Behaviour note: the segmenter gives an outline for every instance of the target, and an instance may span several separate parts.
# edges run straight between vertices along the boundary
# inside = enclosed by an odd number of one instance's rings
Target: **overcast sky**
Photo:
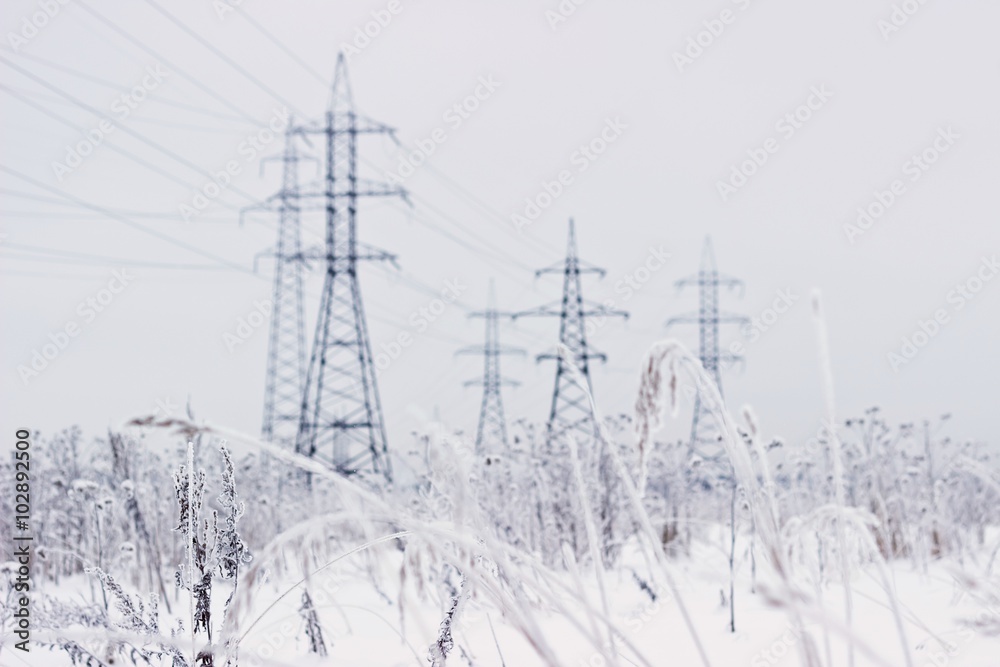
[[[746,280],[745,293],[722,294],[723,309],[760,318],[782,293],[792,294],[791,306],[750,342],[734,326],[723,330],[723,347],[744,340],[746,365],[723,375],[725,392],[732,405],[753,404],[765,433],[799,441],[815,433],[824,408],[809,293],[822,290],[828,321],[838,415],[846,418],[879,404],[894,423],[953,414],[950,435],[996,441],[1000,282],[990,261],[1000,250],[997,211],[1000,5],[994,2],[906,3],[910,16],[887,0],[822,3],[770,0],[665,3],[590,1],[538,2],[325,2],[244,0],[234,12],[206,0],[178,0],[160,5],[232,62],[228,63],[146,2],[70,1],[42,21],[35,1],[9,0],[3,11],[2,245],[3,426],[50,431],[77,424],[92,434],[190,398],[198,417],[256,434],[260,427],[267,346],[266,323],[230,352],[224,338],[271,293],[270,262],[253,274],[254,257],[275,243],[275,219],[262,214],[238,225],[238,209],[275,192],[280,165],[261,166],[261,156],[281,153],[281,140],[249,150],[241,142],[287,112],[319,119],[326,107],[337,50],[351,44],[350,73],[358,111],[395,127],[404,145],[434,145],[433,154],[405,180],[415,206],[385,200],[364,202],[358,217],[361,241],[398,254],[401,267],[365,265],[361,278],[374,352],[406,331],[415,339],[378,377],[392,450],[410,449],[412,431],[437,416],[450,427],[474,431],[481,395],[461,383],[481,373],[481,360],[453,353],[482,339],[482,322],[466,315],[483,306],[491,277],[502,309],[525,310],[560,298],[558,276],[534,280],[533,270],[562,260],[568,217],[576,218],[581,256],[609,271],[604,279],[586,278],[586,296],[631,311],[629,322],[609,321],[591,339],[609,360],[592,371],[598,403],[608,414],[631,410],[643,351],[666,334],[665,320],[698,307],[696,292],[676,292],[673,282],[697,270],[704,237],[711,234],[720,271]],[[546,418],[555,367],[532,357],[553,347],[559,321],[540,318],[503,326],[501,337],[533,356],[504,358],[504,373],[523,385],[505,393],[508,420]],[[218,172],[232,160],[241,168],[232,185],[187,223],[178,212],[208,180],[195,169]],[[395,170],[405,153],[380,137],[362,140],[364,170]],[[74,323],[79,331],[39,375],[23,380],[17,368]],[[461,297],[421,333],[411,322],[450,281],[461,286]],[[530,225],[517,229],[511,220],[565,171],[562,190]],[[661,248],[672,256],[632,296],[619,286]],[[95,130],[103,139],[79,166],[66,171],[67,150]],[[309,342],[321,284],[318,270],[306,281]],[[929,332],[911,359],[892,363],[923,322]],[[99,314],[79,305],[110,285],[119,290]],[[322,238],[321,220],[307,216],[303,232],[307,246]],[[579,151],[603,134],[608,142],[600,156]],[[367,43],[356,32],[379,18],[384,24]],[[119,96],[137,86],[144,99],[128,109]],[[111,132],[101,131],[101,118],[55,91],[112,118]],[[859,208],[885,212],[856,229]],[[695,329],[668,332],[696,347]],[[670,432],[687,433],[689,416],[683,415]],[[131,35],[131,42],[85,8]],[[271,42],[247,17],[288,49]]]

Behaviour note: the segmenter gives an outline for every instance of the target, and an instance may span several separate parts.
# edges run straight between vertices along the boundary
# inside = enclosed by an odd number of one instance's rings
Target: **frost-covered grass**
[[[423,600],[415,582],[406,583],[406,621],[400,633],[399,582],[387,579],[381,591],[368,580],[364,558],[351,558],[338,569],[313,576],[310,587],[330,656],[311,655],[301,612],[301,596],[291,594],[270,607],[292,582],[280,579],[263,584],[254,595],[252,616],[267,610],[242,646],[240,665],[345,665],[374,666],[427,664],[427,648],[436,637],[450,600],[433,591]],[[769,605],[766,596],[751,594],[746,542],[740,545],[741,558],[737,581],[737,632],[728,631],[729,611],[723,597],[728,592],[728,556],[722,547],[726,526],[707,527],[692,554],[674,560],[675,569],[713,665],[799,665],[797,650],[801,638],[782,610]],[[1000,640],[978,632],[970,625],[982,620],[995,622],[996,617],[966,592],[954,574],[959,564],[945,561],[933,564],[926,573],[906,563],[896,563],[891,573],[918,664],[985,667],[994,664]],[[699,655],[683,631],[677,607],[659,594],[655,600],[637,584],[631,570],[643,571],[644,557],[630,546],[617,567],[607,573],[611,612],[624,636],[655,665],[698,665]],[[526,638],[487,599],[470,599],[452,633],[473,664],[487,666],[507,665],[545,665]],[[860,568],[853,578],[857,642],[883,658],[875,661],[859,650],[857,665],[902,664],[892,617],[883,600],[884,594],[871,568]],[[551,638],[558,665],[608,665],[564,617],[543,605],[537,617],[540,632]],[[78,575],[57,587],[45,586],[44,591],[69,602],[87,596],[88,583]],[[34,653],[27,665],[70,665],[60,652]],[[589,567],[583,580],[584,598],[600,609],[600,593]],[[379,556],[389,570],[401,569],[404,554],[395,549],[384,549]],[[846,663],[845,642],[833,641],[834,665]],[[578,586],[574,576],[564,572],[558,575],[566,587]],[[827,585],[825,597],[839,600],[838,584]],[[620,664],[627,665],[636,658],[623,650]],[[453,665],[469,664],[460,654],[453,657]],[[819,634],[815,622],[806,630]],[[586,613],[578,606],[576,613],[581,619]]]
[[[827,426],[815,441],[799,444],[765,440],[752,409],[735,418],[695,359],[675,341],[655,344],[642,370],[636,417],[604,418],[590,401],[600,428],[595,443],[544,442],[521,424],[517,444],[502,456],[478,457],[460,437],[435,432],[419,438],[424,463],[415,478],[386,489],[365,479],[346,479],[281,447],[193,419],[144,420],[87,447],[73,430],[47,440],[38,448],[35,499],[39,540],[35,563],[35,640],[52,648],[35,647],[26,664],[281,665],[777,665],[987,665],[1000,650],[999,489],[995,465],[980,446],[941,439],[930,424],[891,427],[874,411],[834,427],[832,402]],[[697,460],[682,444],[657,441],[657,427],[685,384],[694,385],[715,412],[726,456],[717,462]],[[3,665],[24,659],[10,649],[9,619],[2,615]]]

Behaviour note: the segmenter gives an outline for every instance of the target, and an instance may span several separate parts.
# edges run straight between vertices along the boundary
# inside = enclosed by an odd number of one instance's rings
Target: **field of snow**
[[[322,591],[325,583],[335,590],[328,608],[319,610],[332,645],[329,659],[292,660],[282,657],[290,644],[304,652],[303,642],[290,639],[286,631],[301,632],[297,611],[299,598],[271,609],[245,647],[244,658],[256,658],[256,664],[269,664],[267,657],[279,664],[348,664],[363,667],[381,667],[426,664],[427,649],[436,637],[438,620],[444,616],[445,604],[416,603],[409,609],[405,634],[399,635],[399,608],[362,581],[344,582],[332,577],[313,582]],[[800,665],[798,645],[802,638],[789,623],[786,613],[767,604],[764,594],[751,594],[748,572],[739,573],[736,602],[737,632],[729,632],[729,610],[723,599],[729,582],[717,573],[726,571],[726,555],[703,545],[694,556],[675,563],[683,594],[712,665],[728,666]],[[955,667],[986,667],[998,664],[1000,639],[979,636],[967,625],[989,611],[970,599],[956,583],[949,567],[941,562],[924,573],[905,567],[893,568],[894,592],[904,613],[905,631],[916,665],[949,665]],[[661,595],[654,600],[642,592],[626,569],[620,568],[609,574],[611,616],[623,633],[617,644],[622,665],[641,664],[626,644],[630,643],[654,665],[700,665],[699,654],[675,605]],[[498,667],[502,665],[545,665],[520,632],[508,624],[495,606],[472,600],[465,609],[453,633],[467,655],[455,655],[454,663]],[[893,618],[884,592],[870,572],[861,572],[852,583],[856,596],[855,614],[858,645],[857,667],[905,664]],[[540,633],[548,639],[560,665],[598,667],[612,663],[580,637],[579,630],[557,614],[537,612]],[[834,636],[831,628],[832,665],[848,665],[843,637]],[[809,623],[806,629],[824,656],[826,651],[821,624]],[[824,586],[822,594],[834,610],[842,596],[838,585]],[[587,576],[586,595],[591,604],[599,607],[599,594],[591,576]],[[576,622],[587,625],[581,609]],[[641,557],[633,565],[642,568]]]
[[[450,600],[422,599],[415,585],[399,586],[400,553],[395,547],[376,547],[381,586],[374,586],[358,555],[310,578],[309,587],[328,648],[328,656],[311,655],[301,613],[301,586],[281,598],[296,582],[286,579],[261,584],[247,618],[258,619],[244,641],[239,656],[239,665],[355,665],[359,667],[397,667],[427,664],[428,648],[435,642]],[[712,665],[758,667],[802,664],[799,653],[803,633],[795,629],[784,612],[770,604],[760,581],[754,594],[746,562],[741,566],[736,582],[736,633],[729,630],[729,607],[726,603],[728,556],[720,549],[701,544],[690,557],[676,559],[671,565]],[[981,635],[972,628],[977,621],[996,622],[997,612],[972,599],[955,577],[959,564],[939,561],[924,572],[902,564],[892,568],[893,593],[901,607],[907,641],[917,666],[988,667],[998,664],[1000,639]],[[621,634],[615,642],[621,665],[643,664],[636,655],[642,655],[653,665],[699,665],[700,657],[675,604],[662,591],[654,596],[640,588],[632,571],[643,571],[644,559],[632,552],[607,578],[611,616]],[[487,667],[547,665],[524,636],[491,601],[475,596],[467,601],[452,629],[456,645],[453,664]],[[858,667],[906,664],[886,595],[873,573],[864,568],[853,577]],[[586,667],[616,664],[588,643],[587,616],[575,598],[577,590],[563,602],[577,612],[573,621],[540,604],[534,619],[560,665]],[[6,649],[2,664],[62,667],[73,663],[61,652],[37,650],[26,660]],[[68,601],[87,597],[87,584],[80,578],[42,589]],[[844,639],[829,627],[831,665],[848,665]],[[601,606],[592,568],[582,573],[582,591],[592,608]],[[827,649],[822,623],[812,622],[804,628],[824,657]],[[836,615],[842,595],[839,585],[828,584],[819,592]],[[572,590],[578,583],[564,573],[562,583]],[[723,526],[710,531],[722,535]]]

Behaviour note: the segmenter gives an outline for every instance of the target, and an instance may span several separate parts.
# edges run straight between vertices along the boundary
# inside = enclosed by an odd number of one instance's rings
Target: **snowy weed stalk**
[[[822,375],[826,412],[826,423],[829,434],[828,445],[832,462],[836,506],[839,513],[837,524],[837,535],[843,582],[845,615],[847,628],[851,630],[853,626],[853,607],[852,586],[850,580],[850,567],[848,559],[846,529],[844,511],[845,505],[843,475],[843,463],[840,442],[836,432],[835,397],[826,324],[822,308],[821,296],[818,290],[812,294],[813,313]],[[854,667],[854,640],[849,638],[848,653],[848,667]]]
[[[845,508],[842,455],[839,437],[836,432],[834,386],[826,323],[822,306],[821,294],[817,289],[812,296],[812,303],[823,382],[826,410],[826,418],[829,434],[828,441],[832,462],[836,505],[839,515],[837,523],[838,549],[840,556],[845,603],[846,626],[850,632],[853,624],[853,602],[847,546],[847,515]],[[883,559],[876,555],[876,561],[890,602],[899,639],[907,667],[914,667],[897,598],[892,589]],[[848,634],[848,666],[854,666],[854,632]],[[871,540],[866,527],[860,527],[863,537]]]
[[[607,447],[638,519],[653,548],[656,560],[659,565],[692,639],[704,666],[711,667],[711,662],[709,658],[688,610],[680,594],[680,590],[674,579],[662,549],[657,547],[658,540],[648,515],[642,503],[641,497],[623,462],[612,444],[612,440],[600,417],[595,400],[586,381],[575,364],[571,362],[564,364],[570,376],[587,397],[589,407],[603,445]],[[561,343],[558,348],[560,356],[565,360],[572,360],[572,353]]]
[[[610,616],[603,563],[600,552],[600,546],[592,512],[586,492],[586,487],[580,465],[578,447],[575,439],[571,434],[567,434],[567,439],[574,475],[583,513],[589,548],[598,584],[603,612],[606,617]],[[618,665],[614,632],[609,629],[608,641],[611,652],[615,659],[613,664]]]
[[[549,586],[556,586],[584,606],[588,604],[576,590],[569,589],[529,553],[501,543],[488,531],[473,533],[468,529],[479,522],[473,519],[476,507],[470,503],[463,511],[463,524],[448,528],[439,523],[420,520],[392,506],[380,496],[309,458],[230,430],[172,419],[154,425],[177,430],[188,435],[195,433],[222,435],[231,441],[244,443],[269,454],[274,458],[329,482],[336,490],[364,506],[364,519],[373,525],[379,523],[404,529],[357,546],[326,564],[331,565],[377,544],[406,537],[430,545],[451,545],[448,551],[436,549],[437,557],[448,562],[465,576],[472,592],[485,593],[523,637],[545,664],[554,667],[562,666],[551,645],[540,629],[530,601],[544,599],[609,661],[613,658],[601,646],[602,642],[576,619],[573,606],[564,604],[558,596],[546,595],[542,589],[532,590],[526,587],[538,576]],[[267,612],[267,608],[251,622],[244,619],[251,606],[254,583],[263,579],[263,569],[270,558],[276,558],[304,535],[330,521],[343,522],[345,514],[312,518],[288,529],[260,551],[233,599],[232,607],[226,615],[223,634],[231,658],[249,631]],[[653,666],[629,641],[622,639],[637,663],[649,667]],[[621,632],[605,614],[593,611],[611,628],[621,636]],[[496,565],[497,571],[476,564],[480,557]],[[470,497],[467,491],[461,490],[462,497]],[[298,584],[281,594],[288,595]],[[356,512],[353,517],[356,522],[361,515]]]
[[[668,339],[653,344],[647,353],[640,381],[636,404],[636,431],[645,449],[654,431],[662,424],[661,414],[665,411],[663,386],[669,387],[669,403],[672,413],[676,415],[678,378],[682,369],[693,377],[704,403],[710,407],[719,427],[723,445],[739,484],[748,491],[747,498],[762,543],[765,547],[769,562],[784,586],[779,598],[789,607],[796,628],[803,627],[798,600],[802,597],[794,588],[777,524],[777,512],[769,489],[759,487],[751,458],[738,433],[738,428],[726,410],[718,389],[699,361],[679,341]],[[805,640],[799,645],[803,663],[810,666],[818,664],[815,647],[810,636],[803,633]],[[762,465],[767,460],[758,441],[754,439]],[[663,374],[664,365],[670,373],[665,381]]]

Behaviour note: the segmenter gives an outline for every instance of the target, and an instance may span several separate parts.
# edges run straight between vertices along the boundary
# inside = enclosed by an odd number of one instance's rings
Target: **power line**
[[[142,123],[198,132],[213,133],[221,135],[240,133],[244,134],[245,130],[216,127],[209,127],[187,123],[164,120],[159,118],[152,118],[131,116],[130,121],[136,123]],[[63,106],[74,106],[72,103],[38,91],[31,91],[13,87],[7,87],[8,90]]]
[[[138,156],[130,151],[110,143],[106,143],[109,149],[120,154],[174,182],[190,190],[197,191],[198,187],[187,182]],[[21,95],[14,92],[6,86],[0,84],[0,90],[56,120],[84,135],[88,133],[86,129],[76,125],[57,114]],[[234,206],[223,201],[217,200],[220,205],[235,210]]]
[[[41,218],[46,219],[61,219],[81,221],[105,220],[106,216],[99,214],[71,213],[63,213],[36,211],[25,211],[0,209],[0,215],[8,219],[22,218],[27,219]],[[167,219],[175,221],[181,221],[178,213],[153,213],[129,212],[125,214],[131,217],[154,219]],[[232,223],[234,218],[212,218],[199,216],[199,223],[209,222],[224,223]]]
[[[0,170],[38,188],[62,197],[82,207],[97,211],[126,225],[193,253],[212,260],[241,272],[253,274],[249,269],[187,243],[174,238],[97,205],[86,202],[70,194],[62,192],[1,163]]]
[[[198,107],[173,100],[158,95],[154,92],[147,93],[147,99],[178,108],[232,122],[244,123],[257,127],[266,127],[266,124],[252,118],[248,119],[237,116]],[[65,66],[43,58],[22,52],[15,52],[19,58],[25,58],[39,63],[46,67],[58,70],[113,90],[120,93],[125,92],[120,84]],[[6,50],[10,53],[15,53],[8,45],[0,45],[0,49]]]
[[[472,192],[429,163],[425,163],[424,167],[448,187],[462,195],[469,201],[480,208],[489,221],[491,215],[501,228],[517,239],[529,241],[534,245],[536,250],[547,254],[559,252],[559,250],[532,236],[514,231],[510,222],[506,220],[497,212],[490,207]]]
[[[188,74],[166,59],[160,54],[147,47],[125,31],[102,15],[89,7],[82,1],[77,3],[86,11],[99,21],[144,51],[160,59],[166,66],[170,67],[172,71],[176,71],[190,81],[200,89],[207,92],[215,98],[220,99],[217,95],[214,95],[212,90],[199,82],[196,78]],[[451,235],[452,239],[480,255],[488,254],[488,251],[472,246],[468,242],[464,242]],[[293,106],[260,81],[254,81],[266,91],[280,101],[293,108]],[[225,105],[235,110],[242,116],[246,117],[256,123],[253,119],[249,117],[240,109],[229,104]],[[217,55],[233,64],[230,59],[216,49],[213,48]],[[508,258],[504,259],[496,258],[502,261],[519,264],[518,260]],[[448,236],[447,232],[438,227],[437,226],[436,230]],[[421,221],[433,228],[435,227],[425,219]],[[385,319],[382,320],[388,322],[398,325],[398,323]],[[439,212],[441,216],[447,218],[447,216]],[[455,221],[449,218],[454,225]],[[188,31],[187,27],[180,24]],[[176,19],[174,23],[180,23]],[[251,75],[252,80],[256,78]],[[464,227],[461,228],[465,231]]]
[[[4,188],[0,188],[0,194],[72,208],[81,208],[81,205],[51,197],[40,196]],[[160,218],[168,219],[177,218],[178,214],[117,209],[104,206],[104,210],[131,217]],[[30,217],[42,217],[48,215],[55,217],[63,217],[69,214],[51,214],[47,212],[32,212],[8,211],[7,215],[16,215]],[[214,221],[233,221],[229,218],[208,218]],[[92,210],[94,205],[87,203],[82,207]],[[96,214],[92,217],[105,218],[106,214]]]
[[[89,6],[82,0],[75,0],[74,5],[81,8],[101,23],[121,36],[138,48],[162,62],[171,72],[175,72],[190,83],[240,116],[254,124],[259,125],[259,121],[255,119],[238,106],[218,93],[210,87],[202,83],[172,62],[145,44]]]
[[[155,262],[113,257],[53,249],[30,245],[4,242],[0,250],[4,250],[8,248],[39,254],[51,255],[55,257],[38,257],[34,258],[13,256],[10,258],[31,261],[61,261],[56,258],[71,263],[85,263],[87,259],[92,263],[99,263],[110,266],[123,265],[131,265],[152,268],[191,270],[219,270],[226,267],[210,265]]]
[[[298,116],[302,117],[306,115],[260,79],[216,47],[211,43],[165,9],[154,0],[145,0],[146,3],[197,41],[205,48],[211,52],[275,99],[282,102]]]
[[[491,209],[488,205],[466,188],[430,164],[426,164],[425,168],[434,175],[450,189],[460,194],[477,206],[488,215],[493,216],[509,233],[515,233],[499,214]],[[326,82],[325,78],[317,72],[272,33],[258,23],[244,10],[240,7],[235,7],[238,13],[270,41],[288,55],[310,75],[325,86]],[[557,252],[555,249],[531,237],[523,237],[537,245],[536,249],[546,252]],[[216,54],[228,60],[228,56],[221,53]],[[190,33],[190,29],[184,26],[182,27]],[[280,102],[285,100],[276,97]],[[147,0],[151,5],[153,0]],[[179,23],[177,19],[172,20]]]
[[[215,178],[213,174],[175,152],[152,141],[125,125],[118,124],[117,128],[183,165],[211,180]],[[71,101],[78,106],[89,111],[96,116],[111,122],[115,122],[110,116],[64,92],[27,70],[0,56],[0,61],[44,87]],[[254,197],[234,186],[230,186],[228,190],[239,194],[252,201]]]
[[[190,35],[211,52],[256,85],[271,97],[294,111],[296,115],[302,117],[306,115],[285,97],[278,93],[257,77],[248,71],[241,65],[195,32],[182,21],[165,9],[154,0],[144,0],[151,6],[173,23]],[[520,266],[520,261],[515,259],[511,262]],[[461,187],[453,183],[453,187]],[[271,35],[272,40],[277,40]]]
[[[244,68],[192,30],[185,24],[152,0],[145,1],[175,24],[200,42],[215,55],[235,69],[276,100],[293,110],[299,115],[304,115],[296,109],[295,105],[279,94],[258,78]],[[484,254],[483,250],[476,248],[439,228],[439,232],[474,252]],[[528,268],[516,258],[509,258],[505,260],[522,268]],[[461,228],[467,233],[467,229],[449,218],[449,220]],[[424,204],[429,208],[434,209],[429,203]],[[437,212],[441,216],[447,218],[444,214]],[[452,183],[454,187],[461,187],[456,184]],[[81,2],[81,6],[87,7]],[[425,224],[429,224],[425,219]]]
[[[237,12],[258,31],[284,52],[305,70],[325,88],[327,87],[328,81],[324,76],[320,74],[303,60],[287,46],[254,19],[241,6],[234,6]]]
[[[0,269],[0,274],[5,275],[32,277],[50,278],[55,279],[70,279],[74,280],[89,279],[96,277],[94,274],[55,274],[47,272],[39,272],[15,270]]]
[[[23,197],[50,201],[55,204],[78,207],[98,212],[103,217],[123,223],[181,248],[219,262],[221,266],[263,280],[269,280],[269,277],[255,272],[241,265],[236,264],[161,233],[131,220],[126,217],[129,212],[115,211],[61,192],[0,163],[0,170],[8,173],[30,184],[58,195],[70,201],[61,202],[57,199],[49,199],[0,188],[0,192]],[[402,330],[409,329],[408,324],[392,318],[374,314],[370,317],[375,320]],[[465,342],[457,338],[436,332],[425,331],[422,335],[452,344]]]

